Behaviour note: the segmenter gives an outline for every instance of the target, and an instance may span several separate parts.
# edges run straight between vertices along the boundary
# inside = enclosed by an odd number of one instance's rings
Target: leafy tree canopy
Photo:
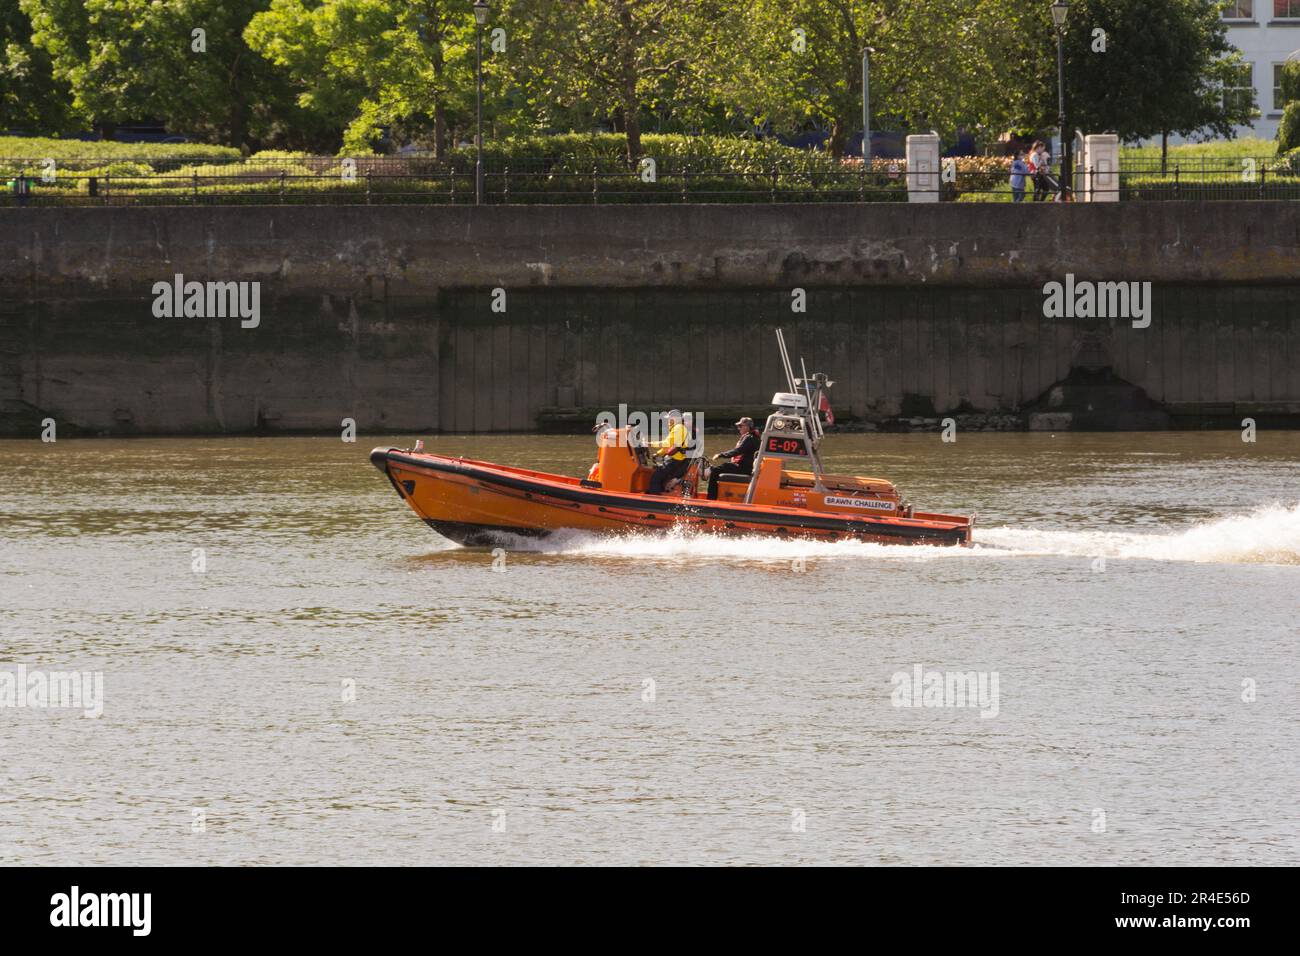
[[[1017,4],[984,0],[494,0],[484,53],[485,115],[490,136],[600,129],[624,133],[629,160],[640,155],[642,128],[669,132],[792,133],[811,121],[827,130],[830,150],[841,151],[861,125],[862,50],[870,46],[873,127],[953,132],[960,127],[982,130],[986,141],[1007,129],[1042,130],[1057,125],[1056,35],[1046,0]],[[0,16],[0,122],[54,132],[88,120],[104,125],[153,117],[188,135],[249,148],[267,145],[358,150],[396,143],[429,143],[442,156],[474,130],[474,22],[469,0],[16,0],[9,0]],[[1070,126],[1140,139],[1164,133],[1229,135],[1254,114],[1250,97],[1222,92],[1238,85],[1241,56],[1230,47],[1216,4],[1202,0],[1074,0],[1064,40]],[[204,30],[205,51],[194,50],[194,30]]]

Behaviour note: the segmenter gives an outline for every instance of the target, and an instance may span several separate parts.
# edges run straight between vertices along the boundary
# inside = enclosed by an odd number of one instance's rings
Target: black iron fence
[[[1300,200],[1300,162],[1287,157],[1197,157],[1173,159],[1163,162],[1159,158],[1143,158],[1123,161],[1119,175],[1119,196],[1123,200]]]
[[[531,158],[485,164],[483,202],[495,205],[550,203],[658,203],[907,202],[909,189],[936,194],[941,201],[1012,202],[1010,159],[997,157],[944,160],[939,170],[910,173],[904,160],[876,160],[868,167],[859,160],[837,160],[811,153],[806,159],[750,162],[647,157],[633,166],[620,159]],[[0,205],[363,204],[473,204],[477,196],[473,163],[398,156],[365,158],[293,157],[185,165],[154,160],[64,160],[0,159]],[[1144,157],[1124,160],[1116,174],[1076,177],[1075,199],[1166,200],[1189,199],[1300,199],[1300,176],[1289,160],[1270,157],[1182,159],[1168,162]],[[1038,200],[1060,199],[1055,171],[1047,191],[1039,190]],[[1034,202],[1035,182],[1026,178],[1024,201]]]
[[[0,178],[7,186],[0,202],[60,205],[298,203],[392,203],[471,204],[477,199],[474,164],[396,157],[356,159],[322,158],[259,160],[158,169],[143,163],[118,161],[98,167],[68,163],[45,164],[28,160],[0,160]],[[866,166],[811,156],[807,162],[737,164],[713,160],[646,159],[632,167],[622,160],[531,159],[485,165],[483,202],[494,204],[544,203],[906,201],[906,186],[901,164]]]

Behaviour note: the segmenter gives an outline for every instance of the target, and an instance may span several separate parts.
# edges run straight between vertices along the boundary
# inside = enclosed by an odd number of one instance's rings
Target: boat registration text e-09
[[[771,454],[801,456],[807,457],[808,453],[803,438],[788,438],[780,436],[769,436],[766,443],[765,452]]]
[[[825,505],[835,507],[849,507],[880,510],[894,510],[895,506],[894,502],[885,500],[857,498],[836,496],[825,496],[824,501]]]

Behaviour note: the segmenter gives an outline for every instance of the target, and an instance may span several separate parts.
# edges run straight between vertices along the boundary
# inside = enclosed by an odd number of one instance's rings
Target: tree
[[[872,125],[915,130],[1039,130],[1056,125],[1056,37],[1046,0],[1010,5],[1000,0],[496,0],[490,29],[505,28],[506,48],[485,57],[487,120],[500,130],[541,132],[606,126],[625,133],[629,162],[640,156],[642,124],[652,121],[685,130],[797,129],[810,119],[828,128],[828,149],[839,154],[862,121],[861,51],[872,46]],[[105,125],[147,118],[162,119],[179,131],[247,147],[270,142],[318,147],[344,138],[349,149],[370,148],[386,133],[396,140],[430,136],[437,155],[473,122],[475,25],[468,0],[20,0],[20,14],[9,1],[0,18],[0,116],[10,125],[62,126],[80,116]],[[1225,94],[1241,65],[1214,4],[1203,0],[1074,0],[1066,39],[1068,114],[1072,126],[1140,139],[1164,132],[1229,134],[1252,116],[1249,95]]]
[[[628,162],[634,162],[641,154],[642,112],[654,108],[674,77],[708,54],[702,28],[709,9],[728,5],[709,0],[694,4],[676,0],[507,0],[502,17],[513,25],[515,38],[510,49],[518,52],[510,59],[510,79],[522,92],[526,109],[541,122],[584,114],[596,120],[605,120],[626,133]]]
[[[1281,92],[1284,111],[1277,133],[1278,149],[1279,154],[1288,152],[1300,146],[1300,59],[1293,54],[1285,63],[1281,72]]]
[[[28,16],[16,3],[10,2],[0,8],[0,129],[20,129],[44,134],[72,132],[77,126],[77,119],[72,108],[72,95],[66,84],[55,79],[50,58],[46,51],[31,42],[31,25]]]
[[[400,126],[413,136],[431,131],[435,155],[444,156],[451,119],[466,119],[473,95],[474,19],[467,0],[322,0],[273,0],[268,10],[255,16],[244,35],[252,48],[289,74],[298,92],[298,103],[348,128],[343,141],[348,149],[369,149],[385,127]]]
[[[695,93],[744,112],[754,124],[788,132],[810,119],[829,128],[828,150],[842,154],[851,133],[862,126],[862,51],[873,48],[871,58],[871,111],[874,118],[897,129],[942,129],[1003,123],[1034,91],[1016,91],[1003,82],[1005,55],[1024,55],[1019,33],[1029,15],[1020,8],[986,0],[757,0],[749,4],[722,3],[722,17],[716,18],[707,43],[713,54],[698,76]]]
[[[1072,127],[1089,131],[1112,131],[1128,142],[1165,133],[1231,136],[1236,126],[1250,122],[1255,114],[1253,97],[1224,93],[1233,86],[1243,60],[1231,45],[1217,5],[1199,0],[1076,0],[1072,4],[1065,39],[1067,117]],[[1036,15],[1037,25],[1025,35],[1031,39],[1019,66],[1007,74],[1016,87],[1042,91],[1033,109],[1027,105],[1022,119],[1034,127],[1051,126],[1056,115],[1055,34],[1046,5]]]
[[[792,132],[808,119],[830,126],[828,150],[841,154],[851,130],[861,123],[862,107],[861,57],[865,46],[891,50],[874,62],[872,81],[873,113],[897,112],[896,96],[902,84],[902,64],[914,56],[914,51],[901,56],[897,41],[906,28],[907,13],[891,21],[887,15],[890,4],[875,0],[758,0],[748,6],[727,4],[710,32],[709,43],[716,56],[698,75],[697,91],[743,112],[754,126]]]
[[[109,132],[115,124],[148,118],[163,120],[175,129],[236,146],[253,146],[261,139],[283,137],[290,129],[300,134],[312,130],[312,120],[296,109],[283,78],[265,61],[254,55],[241,36],[252,14],[267,7],[271,0],[175,0],[165,3],[152,0],[18,0],[31,19],[34,43],[50,56],[55,77],[71,87],[74,107]]]
[[[695,93],[742,109],[755,121],[788,130],[809,117],[829,127],[828,149],[839,153],[862,120],[861,54],[871,46],[871,114],[896,128],[953,130],[957,127],[1037,130],[1054,126],[1057,114],[1056,36],[1048,2],[1017,5],[998,0],[755,0],[745,5],[727,3],[708,40],[716,57],[700,76]],[[1073,0],[1065,42],[1067,117],[1073,127],[1115,131],[1128,140],[1162,132],[1231,134],[1234,125],[1250,121],[1251,109],[1238,96],[1223,97],[1241,60],[1229,43],[1216,6],[1201,0]]]

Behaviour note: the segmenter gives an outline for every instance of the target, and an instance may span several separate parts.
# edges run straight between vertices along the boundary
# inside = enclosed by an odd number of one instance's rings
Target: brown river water
[[[421,524],[367,460],[370,447],[414,438],[235,438],[0,442],[0,863],[83,864],[766,863],[901,864],[1300,864],[1300,662],[1300,432],[1261,432],[1253,445],[1225,432],[1096,435],[978,434],[942,444],[938,435],[828,435],[828,469],[891,478],[919,508],[978,513],[973,549],[687,537],[559,538],[500,553],[452,545]],[[590,437],[437,436],[428,450],[583,475],[595,451]],[[97,674],[102,691],[71,702],[16,694],[18,675]]]

